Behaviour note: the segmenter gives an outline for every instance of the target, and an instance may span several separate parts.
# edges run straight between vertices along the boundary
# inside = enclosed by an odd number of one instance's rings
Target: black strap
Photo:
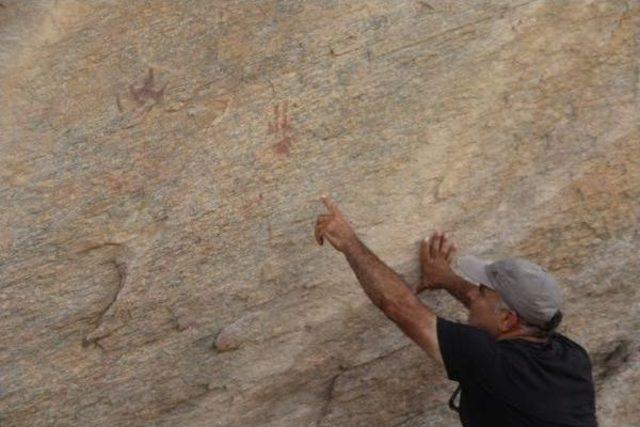
[[[448,403],[450,409],[456,412],[459,412],[459,405],[456,406],[455,400],[461,392],[461,388],[460,383],[458,386],[451,396]]]

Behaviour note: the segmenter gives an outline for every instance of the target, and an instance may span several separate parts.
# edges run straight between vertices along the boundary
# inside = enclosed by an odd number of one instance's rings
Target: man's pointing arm
[[[437,337],[435,314],[421,302],[399,275],[378,258],[357,236],[348,222],[334,202],[323,196],[322,200],[329,212],[318,216],[315,228],[315,238],[321,246],[326,238],[336,249],[344,254],[366,294],[376,306],[408,336],[437,361],[442,362]]]

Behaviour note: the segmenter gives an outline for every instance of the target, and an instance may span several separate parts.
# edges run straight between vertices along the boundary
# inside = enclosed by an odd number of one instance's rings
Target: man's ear
[[[503,310],[501,316],[501,332],[507,332],[512,330],[516,328],[519,322],[518,316],[516,312],[512,310]]]

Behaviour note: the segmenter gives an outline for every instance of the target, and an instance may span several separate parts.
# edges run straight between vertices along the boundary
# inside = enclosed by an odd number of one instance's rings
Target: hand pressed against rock
[[[343,253],[347,247],[352,244],[358,242],[357,236],[348,221],[338,208],[337,204],[324,195],[320,198],[330,213],[318,215],[315,230],[315,237],[318,244],[322,245],[325,238],[332,244],[334,248]]]
[[[421,272],[422,276],[421,278],[420,289],[438,289],[442,288],[444,284],[456,277],[451,267],[451,263],[457,249],[455,245],[448,239],[445,233],[435,232],[429,238],[425,238],[421,244],[420,256]]]

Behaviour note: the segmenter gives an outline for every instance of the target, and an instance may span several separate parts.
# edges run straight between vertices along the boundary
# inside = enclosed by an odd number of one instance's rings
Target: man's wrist
[[[429,281],[426,277],[422,277],[422,278],[417,288],[419,292],[423,290],[428,288],[433,289],[444,289],[446,290],[452,286],[457,278],[457,277],[453,272],[449,275],[444,276],[435,281]]]
[[[348,240],[346,244],[345,244],[342,252],[345,254],[352,253],[361,249],[362,249],[363,245],[363,244],[358,237],[354,234],[352,238]]]
[[[451,274],[444,276],[441,280],[439,284],[442,289],[446,289],[452,286],[455,282],[457,278],[456,274],[451,273]]]

